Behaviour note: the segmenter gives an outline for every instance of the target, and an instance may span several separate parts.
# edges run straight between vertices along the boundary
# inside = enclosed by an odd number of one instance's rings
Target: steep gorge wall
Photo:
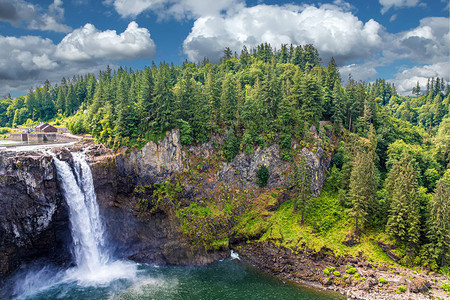
[[[63,261],[71,257],[66,245],[71,242],[67,208],[60,193],[51,156],[42,153],[18,152],[2,152],[0,158],[0,279],[6,274],[10,273],[23,263],[29,262],[40,257],[50,257],[54,260]]]
[[[256,172],[263,163],[267,166],[270,173],[267,189],[287,187],[291,163],[281,159],[278,145],[255,149],[254,153],[242,153],[229,163],[218,161],[215,157],[219,151],[217,146],[223,143],[220,137],[213,137],[211,142],[196,146],[182,147],[178,130],[167,132],[166,137],[157,144],[150,142],[139,150],[121,149],[118,154],[102,146],[89,143],[79,143],[69,149],[53,149],[61,159],[70,161],[70,151],[85,151],[91,168],[98,200],[110,240],[117,256],[125,257],[142,262],[154,262],[160,264],[206,264],[225,256],[227,251],[207,251],[190,242],[180,228],[180,222],[173,209],[157,209],[151,213],[139,206],[138,191],[142,189],[149,202],[150,209],[154,205],[152,197],[156,184],[177,178],[195,168],[198,172],[189,179],[185,177],[180,195],[183,207],[194,201],[201,201],[208,195],[212,195],[221,187],[259,191],[256,182]],[[12,272],[22,263],[41,257],[46,257],[63,262],[70,262],[69,246],[71,241],[67,207],[60,191],[51,155],[40,152],[2,152],[0,154],[0,226],[0,278]],[[312,177],[311,189],[316,196],[321,190],[330,159],[319,145],[315,153],[305,148],[298,152],[306,158]],[[278,204],[288,199],[284,197]]]

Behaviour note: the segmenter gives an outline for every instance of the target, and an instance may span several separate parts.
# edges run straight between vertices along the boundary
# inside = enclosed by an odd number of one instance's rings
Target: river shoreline
[[[438,285],[446,278],[444,276],[436,273],[418,272],[405,268],[394,268],[383,264],[379,265],[368,262],[362,258],[346,257],[337,257],[329,253],[315,253],[311,250],[304,253],[295,253],[288,249],[283,248],[273,244],[254,242],[236,245],[235,249],[243,261],[252,265],[265,272],[284,280],[289,280],[318,289],[326,291],[336,291],[348,299],[381,300],[411,299],[415,300],[430,299],[450,299]],[[356,279],[345,272],[347,266],[354,266],[363,279]],[[323,270],[327,268],[334,268],[340,275],[325,275]],[[379,278],[387,279],[385,284],[379,282]],[[406,289],[403,293],[399,289],[403,285]]]

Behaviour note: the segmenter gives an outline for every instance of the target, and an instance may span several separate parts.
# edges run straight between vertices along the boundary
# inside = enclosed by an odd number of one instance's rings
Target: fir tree
[[[226,124],[231,125],[236,119],[237,105],[238,97],[237,84],[235,76],[231,73],[227,73],[224,80],[222,85],[221,104],[220,108],[221,112],[222,119]]]
[[[299,163],[294,162],[294,168],[291,174],[290,180],[293,188],[295,192],[294,204],[293,208],[294,212],[298,210],[301,212],[301,224],[304,224],[304,219],[307,208],[312,194],[310,186],[311,182],[311,176],[309,168],[307,164],[304,156],[301,156]]]
[[[448,260],[448,254],[450,247],[450,172],[448,169],[444,176],[437,183],[432,199],[429,203],[429,205],[428,236],[429,240],[433,242],[431,245],[435,250],[437,260],[440,266],[444,266]]]
[[[352,169],[350,177],[349,194],[352,201],[351,215],[355,218],[355,223],[356,233],[359,234],[360,230],[366,222],[369,213],[374,206],[376,195],[376,190],[377,188],[375,176],[375,166],[372,152],[366,153],[363,149],[357,151],[352,163]]]
[[[408,246],[412,251],[419,240],[420,221],[418,191],[418,185],[412,159],[406,152],[401,159],[396,161],[389,172],[386,184],[387,195],[390,203],[390,208],[388,220],[386,228],[386,232],[400,242]]]

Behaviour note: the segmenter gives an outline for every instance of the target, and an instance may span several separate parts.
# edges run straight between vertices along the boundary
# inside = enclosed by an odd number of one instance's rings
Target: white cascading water
[[[83,154],[77,153],[72,154],[74,163],[73,170],[67,162],[59,160],[54,153],[46,152],[53,156],[58,178],[62,188],[64,197],[69,207],[69,215],[73,245],[73,250],[76,266],[60,272],[53,266],[46,267],[39,269],[33,268],[15,283],[13,293],[17,299],[23,299],[62,284],[72,285],[74,283],[80,286],[107,286],[113,281],[119,279],[125,279],[133,281],[137,278],[137,265],[131,262],[114,259],[109,253],[105,240],[104,227],[99,212],[99,208],[94,188],[92,174]]]
[[[65,199],[69,207],[69,214],[76,267],[67,270],[66,275],[66,280],[77,280],[80,284],[87,285],[107,283],[114,279],[123,278],[131,278],[135,276],[136,270],[136,266],[131,263],[112,259],[106,249],[105,240],[104,227],[100,217],[98,204],[94,188],[92,174],[90,168],[85,159],[84,154],[78,153],[73,153],[74,171],[68,163],[60,160],[54,154],[54,162]]]
[[[91,190],[93,189],[91,173],[85,161],[80,154],[73,154],[74,164],[74,173],[68,163],[58,160],[55,156],[54,161],[65,198],[69,207],[69,215],[72,233],[75,260],[78,268],[88,272],[98,269],[102,265],[108,262],[108,258],[101,249],[104,245],[103,228],[100,218],[98,206],[95,195]]]

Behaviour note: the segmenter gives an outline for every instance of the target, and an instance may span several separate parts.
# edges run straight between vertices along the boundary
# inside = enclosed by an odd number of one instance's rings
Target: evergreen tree
[[[443,177],[437,182],[435,190],[432,199],[429,203],[428,238],[432,243],[431,245],[435,250],[437,262],[443,267],[448,261],[448,255],[450,247],[450,170],[447,170]]]
[[[151,123],[154,117],[155,109],[156,109],[153,97],[154,97],[153,91],[154,87],[152,70],[150,68],[146,68],[140,75],[137,80],[139,88],[137,92],[137,102],[138,116],[140,121],[139,128],[144,134],[151,129]]]
[[[294,169],[293,170],[290,177],[292,186],[294,188],[295,194],[293,210],[295,211],[300,210],[301,214],[301,224],[304,224],[304,219],[307,208],[312,194],[310,186],[311,182],[311,176],[309,168],[307,164],[304,156],[301,156],[300,161],[293,164]]]
[[[35,120],[37,111],[37,102],[34,91],[31,88],[26,96],[25,105],[27,111],[27,115],[29,118],[30,116],[32,120]],[[18,124],[22,124],[20,123],[15,123]]]
[[[235,122],[236,118],[238,96],[237,85],[236,77],[231,73],[227,73],[224,80],[222,85],[221,104],[220,108],[222,120],[227,124],[230,125]]]
[[[300,97],[302,101],[302,104],[300,112],[300,116],[304,121],[311,122],[317,125],[322,117],[323,109],[322,102],[323,98],[321,89],[314,77],[312,75],[306,74],[302,79],[300,87]]]
[[[420,94],[421,90],[420,85],[418,80],[416,85],[412,90],[412,94],[416,95],[417,98]]]
[[[76,93],[75,89],[72,84],[70,85],[69,86],[68,91],[65,99],[64,112],[66,116],[70,116],[76,109]]]
[[[220,93],[218,84],[216,78],[215,73],[212,69],[211,65],[208,65],[207,68],[208,69],[206,77],[206,81],[204,87],[204,95],[207,105],[208,116],[207,117],[207,126],[210,131],[210,135],[212,135],[212,132],[218,130],[218,124],[217,124],[219,116],[220,98]]]
[[[341,78],[340,73],[339,73],[337,65],[333,57],[332,57],[329,62],[327,66],[326,73],[326,79],[325,84],[329,91],[333,91],[336,84],[340,86]]]
[[[59,87],[58,90],[57,94],[56,107],[57,111],[62,114],[65,110],[65,98],[64,91],[62,87]]]
[[[167,66],[158,70],[155,81],[155,88],[153,102],[154,100],[154,118],[152,121],[151,127],[154,133],[160,134],[175,127],[175,112],[174,97],[171,84],[170,72]]]
[[[341,85],[337,84],[335,84],[333,92],[332,102],[331,109],[331,119],[340,129],[342,125],[343,125],[345,117],[345,109],[347,101],[346,95],[344,90]]]
[[[136,113],[135,108],[132,104],[129,98],[129,79],[126,73],[122,72],[122,76],[121,76],[117,90],[116,97],[116,114],[114,132],[116,142],[120,144],[120,141],[127,137],[127,141],[128,140],[133,137],[133,136],[136,131],[138,119]]]
[[[263,110],[263,115],[264,119],[268,124],[272,124],[277,116],[278,104],[281,94],[280,85],[276,74],[274,69],[275,69],[274,63],[270,64],[272,65],[267,65],[260,88],[258,92],[258,97],[262,104]]]
[[[360,230],[366,222],[369,213],[375,204],[377,185],[376,186],[375,171],[376,168],[374,163],[373,152],[366,152],[361,149],[357,151],[352,163],[352,169],[350,177],[349,194],[352,201],[351,215],[355,218],[355,223],[356,233],[359,234]]]
[[[97,82],[97,81],[94,75],[90,74],[89,76],[88,74],[88,79],[86,87],[86,96],[87,104],[89,105],[92,103],[94,95]]]
[[[419,240],[420,221],[418,191],[418,185],[412,159],[406,152],[401,159],[396,161],[393,165],[386,180],[386,187],[388,199],[390,203],[390,208],[388,220],[386,228],[386,232],[398,241],[407,245],[412,251]]]

